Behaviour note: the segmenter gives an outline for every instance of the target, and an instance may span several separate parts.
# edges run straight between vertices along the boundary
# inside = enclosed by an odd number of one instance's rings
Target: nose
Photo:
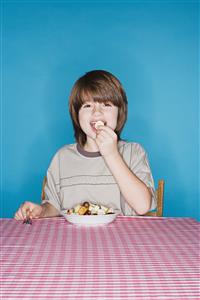
[[[102,109],[101,104],[97,102],[97,104],[96,102],[93,108],[93,114],[101,114],[102,113]]]

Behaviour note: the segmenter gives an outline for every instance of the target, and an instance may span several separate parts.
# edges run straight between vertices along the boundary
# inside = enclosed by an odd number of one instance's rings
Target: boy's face
[[[99,121],[103,122],[104,125],[109,127],[114,130],[116,129],[118,116],[118,107],[114,106],[111,102],[107,102],[103,103],[91,101],[86,101],[82,106],[79,111],[79,121],[81,128],[88,138],[89,137],[95,140],[97,131],[95,124]]]

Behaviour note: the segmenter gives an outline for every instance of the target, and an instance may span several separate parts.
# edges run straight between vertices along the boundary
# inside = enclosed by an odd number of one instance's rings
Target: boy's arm
[[[105,161],[114,177],[119,187],[121,192],[128,203],[137,213],[137,214],[142,215],[149,211],[151,206],[151,201],[152,195],[150,190],[138,177],[133,174],[126,164],[118,151],[110,155],[104,156]]]
[[[114,177],[124,198],[128,203],[137,213],[137,214],[142,215],[149,211],[151,206],[151,202],[152,196],[150,189],[130,170],[120,154],[118,150],[117,143],[117,136],[114,131],[110,128],[106,126],[101,126],[97,133],[96,142],[99,148],[99,150],[103,157],[107,165]]]

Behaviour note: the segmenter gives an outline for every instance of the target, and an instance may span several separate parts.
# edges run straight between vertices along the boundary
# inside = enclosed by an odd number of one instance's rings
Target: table
[[[132,217],[118,216],[114,222],[108,225],[94,226],[78,226],[70,224],[63,217],[33,220],[33,224],[29,225],[13,219],[0,219],[1,237],[1,299],[23,299],[27,300],[36,299],[42,299],[98,300],[157,299],[200,299],[199,288],[200,284],[199,271],[199,223],[192,218],[166,218]]]

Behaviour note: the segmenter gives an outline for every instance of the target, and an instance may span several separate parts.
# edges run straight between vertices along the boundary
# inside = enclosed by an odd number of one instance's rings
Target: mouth
[[[90,122],[90,124],[93,130],[96,132],[100,126],[105,126],[106,124],[107,123],[101,120],[97,120],[99,121],[94,121]]]

